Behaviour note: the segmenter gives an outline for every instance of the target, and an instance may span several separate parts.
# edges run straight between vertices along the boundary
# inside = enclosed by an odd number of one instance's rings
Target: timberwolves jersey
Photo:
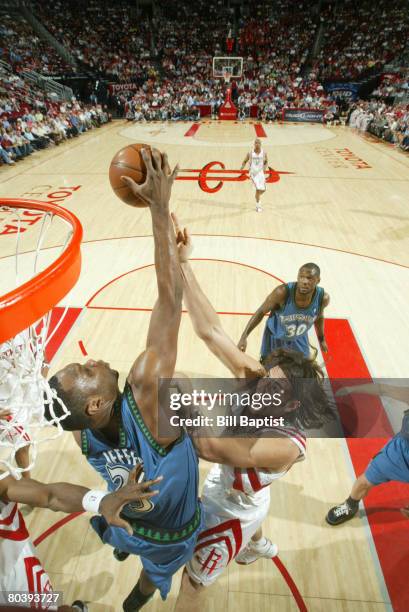
[[[317,286],[313,295],[310,305],[305,308],[301,308],[296,305],[295,301],[296,281],[286,284],[287,296],[285,303],[280,309],[271,312],[267,321],[263,337],[261,351],[261,357],[265,358],[269,353],[278,348],[286,348],[299,351],[303,353],[308,357],[310,353],[308,339],[308,332],[321,312],[322,302],[324,294],[324,289]]]
[[[154,479],[163,475],[163,480],[154,487],[160,492],[153,498],[126,505],[122,512],[123,517],[130,522],[136,535],[149,539],[155,535],[154,540],[158,543],[162,537],[176,536],[178,530],[187,528],[190,536],[200,522],[200,511],[198,501],[198,459],[190,438],[185,433],[169,447],[165,449],[157,443],[146,426],[137,406],[130,385],[125,385],[121,406],[116,407],[121,416],[120,423],[119,444],[111,444],[99,431],[87,429],[82,432],[82,449],[90,464],[96,469],[106,482],[110,491],[114,491],[125,485],[132,470],[137,467],[138,481]]]

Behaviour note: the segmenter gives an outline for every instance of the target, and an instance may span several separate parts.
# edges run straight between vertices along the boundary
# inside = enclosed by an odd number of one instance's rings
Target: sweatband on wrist
[[[95,490],[89,490],[84,496],[82,500],[82,505],[85,511],[93,512],[94,513],[98,513],[100,504],[102,500],[108,493],[107,491]]]

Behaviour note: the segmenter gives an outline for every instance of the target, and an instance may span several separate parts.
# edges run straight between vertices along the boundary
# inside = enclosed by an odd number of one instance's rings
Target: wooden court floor
[[[233,338],[238,339],[249,317],[277,283],[295,280],[298,268],[309,260],[321,266],[321,283],[332,298],[326,313],[329,353],[324,362],[329,376],[356,376],[358,371],[373,377],[409,377],[407,350],[409,335],[406,312],[409,295],[409,158],[394,148],[346,129],[311,125],[203,122],[196,128],[187,123],[133,125],[120,120],[55,149],[39,153],[11,168],[0,168],[0,196],[55,201],[76,213],[84,227],[82,274],[78,283],[63,303],[70,305],[70,318],[54,348],[53,371],[69,361],[80,361],[87,355],[109,361],[120,373],[123,381],[136,355],[143,349],[156,289],[149,211],[127,208],[111,192],[106,171],[116,150],[132,142],[145,142],[168,152],[171,164],[179,163],[181,169],[172,193],[172,208],[192,232],[195,248],[193,265],[204,288]],[[368,450],[340,439],[310,439],[307,460],[271,486],[270,512],[264,532],[278,544],[280,557],[297,589],[296,595],[273,562],[264,560],[243,568],[234,563],[197,609],[204,612],[292,610],[372,612],[409,609],[409,596],[403,575],[409,559],[409,524],[399,513],[399,507],[409,502],[409,487],[384,485],[368,501],[367,511],[343,527],[330,528],[323,519],[330,506],[348,496],[355,472],[365,468]],[[91,612],[116,612],[137,579],[141,563],[135,558],[116,563],[109,547],[100,544],[85,515],[65,518],[49,511],[24,509],[27,523],[56,590],[63,590],[67,601],[77,598],[89,600]],[[65,480],[99,488],[101,481],[82,458],[69,433],[42,447],[33,475],[45,481]],[[227,371],[195,337],[187,314],[182,315],[177,370],[193,376],[208,375],[228,376]],[[261,135],[271,170],[261,214],[254,212],[254,191],[238,170],[256,135]],[[180,572],[165,604],[157,595],[145,610],[173,610],[180,580]],[[9,275],[11,244],[8,236],[0,236],[0,275]],[[401,407],[386,402],[384,407],[395,430],[399,427]],[[257,356],[262,332],[261,326],[250,336],[248,352]],[[62,238],[57,235],[48,243],[50,258]],[[205,476],[209,465],[201,461],[201,478]]]

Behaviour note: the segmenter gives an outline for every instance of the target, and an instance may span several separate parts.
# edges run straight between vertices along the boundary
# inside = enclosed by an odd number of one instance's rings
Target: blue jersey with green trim
[[[130,473],[135,466],[140,466],[138,477],[138,481],[154,479],[163,475],[163,480],[154,487],[160,492],[151,499],[126,505],[122,513],[126,519],[141,520],[146,523],[172,529],[176,529],[190,521],[198,510],[198,486],[199,480],[197,455],[189,436],[185,433],[167,449],[160,446],[154,439],[145,424],[137,406],[130,386],[126,385],[122,398],[121,413],[121,424],[118,444],[111,444],[99,431],[87,429],[82,432],[82,447],[88,461],[105,480],[110,491],[115,491],[126,484]]]
[[[280,339],[293,341],[302,336],[306,336],[308,331],[312,326],[319,315],[321,310],[324,291],[323,287],[316,287],[309,306],[302,308],[296,305],[295,298],[296,286],[297,282],[291,282],[286,285],[287,289],[287,298],[285,304],[278,310],[271,312],[267,322],[268,327],[275,339]]]

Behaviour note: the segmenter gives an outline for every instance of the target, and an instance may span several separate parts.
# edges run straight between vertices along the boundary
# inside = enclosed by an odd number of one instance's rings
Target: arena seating
[[[66,140],[78,136],[84,132],[107,123],[110,119],[109,113],[99,105],[85,105],[74,98],[69,102],[58,102],[24,80],[22,76],[14,73],[10,74],[0,71],[0,77],[2,86],[0,92],[0,164],[13,164],[39,150],[51,146],[57,146]]]
[[[402,0],[380,0],[374,4],[371,0],[365,0],[358,2],[354,0],[347,0],[342,3],[333,3],[323,10],[322,16],[324,27],[324,39],[321,50],[315,60],[314,67],[320,80],[361,79],[381,71],[386,64],[401,55],[404,50],[409,34],[409,13],[407,9],[407,3]]]
[[[409,19],[402,0],[381,0],[377,5],[377,16],[386,18],[373,19],[373,3],[368,0],[358,3],[351,0],[336,4],[322,3],[321,12],[307,0],[300,0],[295,3],[290,0],[248,0],[247,12],[226,8],[222,2],[209,4],[206,0],[170,2],[162,0],[156,3],[153,18],[139,16],[131,2],[120,0],[114,4],[101,0],[91,0],[85,4],[77,0],[33,0],[29,5],[36,17],[77,62],[76,67],[66,63],[52,46],[35,35],[29,23],[13,15],[2,17],[0,28],[0,57],[11,63],[16,74],[23,69],[34,69],[46,75],[74,73],[84,67],[97,77],[119,85],[131,83],[129,91],[112,90],[109,100],[119,115],[135,121],[198,120],[203,113],[215,116],[224,99],[226,84],[212,75],[212,56],[227,54],[226,42],[227,32],[232,31],[231,53],[244,57],[244,72],[241,79],[232,79],[233,99],[238,106],[240,119],[250,116],[272,121],[279,117],[282,109],[292,107],[326,110],[333,121],[338,119],[338,108],[331,96],[325,93],[324,82],[329,79],[343,80],[362,79],[382,72],[386,62],[399,58],[409,33]],[[369,129],[399,145],[407,137],[407,113],[405,105],[408,89],[408,73],[384,74],[369,103],[359,102],[352,121],[354,127]],[[45,110],[46,121],[56,120],[54,102],[20,80],[8,82],[0,106],[20,116],[38,105]],[[98,107],[74,108],[79,113],[95,113],[94,121],[98,123],[105,114]],[[70,123],[61,132],[61,138],[72,135],[70,121],[63,111],[61,120]],[[91,127],[80,117],[79,126],[85,129]],[[314,58],[312,49],[320,42],[318,54]],[[78,121],[74,114],[70,120],[76,125]]]

